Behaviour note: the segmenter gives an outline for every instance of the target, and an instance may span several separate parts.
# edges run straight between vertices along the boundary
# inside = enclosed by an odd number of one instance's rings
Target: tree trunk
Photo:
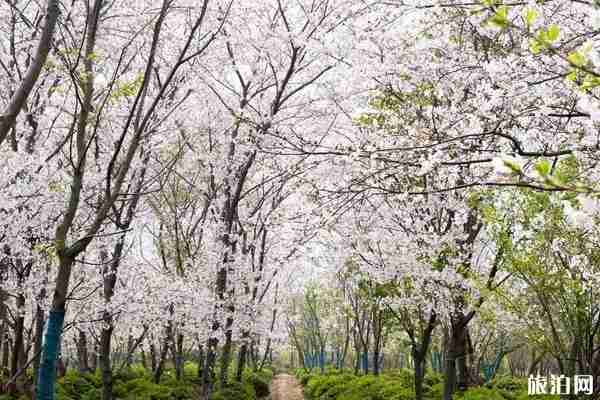
[[[415,365],[414,367],[415,389],[415,400],[423,400],[423,385],[425,361],[425,355],[420,353],[417,349],[413,349],[413,357]]]
[[[443,400],[452,400],[452,395],[455,389],[462,391],[466,390],[468,386],[468,368],[466,360],[467,352],[467,336],[468,332],[467,325],[470,319],[461,314],[459,318],[453,319],[449,341],[449,347],[447,352],[446,361],[444,396]]]
[[[240,348],[238,362],[236,374],[236,381],[241,383],[242,379],[243,371],[245,366],[247,355],[247,345],[245,342]]]
[[[153,379],[154,383],[159,384],[164,370],[164,365],[167,358],[169,348],[171,333],[171,321],[169,321],[167,328],[167,333],[166,331],[164,342],[161,349],[160,357],[157,364],[156,368],[154,372]]]
[[[182,379],[184,370],[183,349],[183,344],[184,336],[180,332],[177,336],[177,339],[173,346],[173,354],[174,360],[173,360],[175,368],[176,378],[179,382]]]
[[[133,362],[133,351],[130,351],[130,349],[134,349],[135,340],[134,339],[132,335],[128,335],[127,348],[127,352],[125,362],[126,367],[129,368],[132,366]]]
[[[12,350],[12,340],[8,333],[6,331],[3,345],[2,362],[2,368],[3,374],[7,375],[8,377],[9,370],[10,354]]]
[[[77,349],[78,369],[80,373],[86,373],[90,371],[89,364],[89,359],[87,346],[87,338],[85,332],[80,330],[78,339],[76,345]]]
[[[15,123],[18,115],[24,106],[39,77],[46,60],[51,47],[57,21],[60,13],[59,0],[48,0],[45,12],[46,16],[44,25],[35,54],[27,69],[26,73],[21,82],[12,95],[8,105],[0,117],[0,145],[6,138],[8,133]]]
[[[198,362],[197,360],[198,367],[198,371],[197,371],[199,380],[200,379],[202,379],[203,373],[203,368],[205,360],[204,347],[200,341],[199,340],[198,349]]]
[[[143,368],[146,370],[148,369],[146,354],[146,353],[143,348],[140,350],[141,356],[141,360]]]
[[[157,359],[156,348],[153,342],[150,345],[150,350],[151,366],[151,370],[154,374],[154,372],[157,368]]]
[[[203,370],[202,383],[202,398],[207,400],[212,392],[212,387],[214,380],[214,371],[213,371],[215,360],[215,354],[218,341],[215,337],[208,340],[207,349],[207,353]]]
[[[13,351],[11,355],[10,378],[15,377],[23,363],[24,353],[24,324],[25,318],[24,314],[25,298],[23,294],[19,294],[16,301],[17,311],[17,316],[15,320],[14,331],[14,342]],[[17,389],[17,379],[13,379],[8,386],[8,392],[11,394],[16,393]]]
[[[423,382],[425,374],[426,364],[426,359],[431,341],[432,334],[436,325],[437,315],[433,312],[429,318],[427,325],[424,330],[420,345],[417,348],[417,343],[413,340],[412,347],[412,355],[414,360],[415,388],[416,400],[423,400]]]
[[[34,354],[35,358],[33,361],[33,379],[35,385],[38,381],[38,376],[40,367],[40,363],[42,347],[44,322],[44,312],[42,308],[37,304],[35,318],[36,322],[35,329],[34,350]]]
[[[232,343],[232,333],[230,329],[226,333],[226,340],[222,350],[221,364],[219,382],[221,388],[225,387],[228,379],[228,371],[230,363]],[[228,318],[227,326],[231,326]]]
[[[58,299],[49,314],[42,353],[39,377],[36,394],[37,400],[54,400],[54,388],[56,373],[56,366],[58,358],[58,354],[65,314],[65,307],[66,291],[70,274],[70,265],[68,265],[68,273],[63,269],[66,267],[61,265],[59,272],[59,280],[62,285],[58,285],[56,292],[64,288],[63,295],[59,294]]]
[[[96,372],[98,365],[99,352],[99,348],[97,344],[95,344],[93,348],[93,350],[90,357],[90,368],[92,372]]]
[[[106,311],[104,312],[103,321],[107,324],[101,331],[99,354],[99,360],[102,383],[102,400],[112,400],[113,394],[113,383],[112,368],[110,356],[111,352],[111,343],[113,327],[111,315]]]

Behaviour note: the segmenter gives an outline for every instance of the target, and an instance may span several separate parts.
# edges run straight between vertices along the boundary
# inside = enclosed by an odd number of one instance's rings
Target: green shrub
[[[268,396],[270,392],[270,382],[272,378],[272,374],[263,371],[259,372],[253,372],[250,370],[245,370],[243,376],[243,381],[248,382],[253,387],[257,397],[260,398]]]
[[[123,399],[132,400],[171,400],[171,389],[164,385],[158,385],[144,378],[139,378],[124,382],[120,382],[114,387],[113,392],[115,397]]]
[[[20,395],[1,394],[0,396],[0,400],[30,400],[30,398],[29,396],[25,394]]]
[[[344,388],[354,377],[347,374],[328,374],[326,375],[317,375],[310,378],[307,383],[305,393],[310,399],[315,399],[324,400],[335,399],[339,391],[338,387]],[[326,394],[327,391],[330,394]]]
[[[130,367],[121,369],[121,370],[114,374],[114,380],[128,381],[137,379],[142,378],[149,380],[151,380],[151,373],[141,364],[132,364]]]
[[[102,398],[102,389],[94,388],[86,393],[82,394],[81,399],[82,400],[101,400]]]
[[[57,399],[67,400],[72,399],[78,400],[82,398],[82,395],[95,389],[101,386],[101,382],[94,374],[88,373],[83,374],[73,370],[69,370],[65,375],[57,380]]]
[[[237,382],[233,382],[226,387],[216,392],[211,396],[211,400],[256,400],[256,394],[252,385],[246,382],[242,383]]]
[[[453,399],[458,400],[505,400],[499,391],[495,390],[485,387],[478,387],[474,388],[471,388],[464,392],[455,394]]]
[[[444,382],[444,378],[442,374],[434,372],[430,372],[432,373],[427,373],[424,378],[424,386],[428,387],[432,387]]]
[[[520,393],[520,394],[517,398],[517,400],[533,400],[531,399],[540,400],[559,400],[561,396],[555,395],[536,395],[534,396],[528,395],[527,391],[524,391]]]
[[[395,371],[388,374],[377,376],[370,375],[364,376],[357,376],[337,371],[328,374],[313,376],[309,379],[305,389],[305,393],[308,399],[317,400],[414,400],[415,396],[413,386],[413,380],[408,371]]]
[[[190,381],[194,381],[198,379],[198,364],[195,362],[187,361],[184,363],[183,374],[185,379]]]
[[[298,380],[299,380],[301,385],[304,386],[307,384],[310,379],[318,375],[315,373],[310,372],[303,369],[299,369],[295,371],[295,375]]]
[[[172,387],[171,388],[171,399],[176,400],[185,400],[194,398],[195,394],[193,387],[188,384],[181,383]]]
[[[488,387],[497,390],[505,399],[510,400],[516,400],[523,392],[527,390],[527,383],[526,379],[507,376],[501,376],[497,377],[486,385]]]
[[[424,398],[430,400],[438,400],[442,398],[443,396],[444,384],[442,381],[431,386],[428,385],[424,386]]]

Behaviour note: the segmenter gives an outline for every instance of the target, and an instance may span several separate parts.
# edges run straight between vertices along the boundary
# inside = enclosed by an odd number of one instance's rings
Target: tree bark
[[[12,377],[16,376],[22,364],[25,353],[24,348],[24,324],[25,318],[24,314],[25,298],[21,292],[17,297],[16,303],[17,309],[17,317],[15,318],[14,333],[14,345],[11,357],[10,376]],[[15,378],[8,386],[8,392],[12,394],[17,392],[17,381]]]
[[[468,368],[466,359],[467,353],[467,340],[468,330],[467,325],[472,316],[466,316],[460,313],[457,317],[453,317],[449,341],[449,346],[446,358],[446,364],[444,394],[444,400],[452,400],[452,395],[455,389],[462,391],[466,390],[468,386]]]
[[[101,331],[99,354],[99,360],[102,382],[102,400],[112,400],[113,394],[113,381],[111,361],[110,357],[112,332],[113,331],[112,318],[109,313],[105,310],[103,320],[108,323]]]
[[[236,381],[241,383],[242,379],[243,371],[245,367],[247,355],[247,345],[245,342],[240,348],[238,362],[236,374]]]
[[[173,352],[174,360],[173,360],[175,368],[176,378],[179,382],[183,377],[184,367],[183,350],[183,346],[184,336],[180,332],[177,336],[177,339],[173,346]]]
[[[35,326],[35,330],[34,349],[35,359],[33,362],[33,376],[34,384],[37,384],[38,380],[38,376],[40,367],[40,357],[42,349],[43,331],[45,320],[44,312],[42,308],[37,304],[35,318],[36,322]]]
[[[60,14],[59,4],[59,0],[48,0],[46,8],[46,15],[45,22],[35,54],[20,85],[14,92],[6,108],[0,118],[0,145],[4,142],[10,130],[15,123],[17,117],[26,103],[27,99],[39,77],[46,60],[51,47],[56,25]]]
[[[8,333],[6,331],[5,336],[3,343],[2,364],[2,368],[3,374],[7,376],[8,377],[9,372],[10,354],[12,350],[12,340]]]
[[[412,354],[414,361],[415,388],[416,400],[423,400],[423,384],[426,366],[426,359],[431,341],[433,331],[436,325],[437,315],[432,312],[430,316],[421,338],[421,343],[417,344],[413,338],[412,345]]]
[[[76,342],[77,351],[78,369],[80,373],[86,373],[90,371],[89,364],[88,348],[87,337],[84,331],[79,330],[79,333],[77,343]]]
[[[172,326],[172,322],[170,320],[167,326],[167,330],[163,344],[161,348],[161,351],[156,368],[154,372],[153,379],[154,383],[159,384],[164,370],[164,365],[167,358],[170,342]]]
[[[219,382],[222,389],[227,384],[228,378],[228,373],[230,362],[231,357],[232,341],[232,333],[230,329],[226,333],[226,338],[225,343],[222,350],[221,362]],[[231,326],[232,322],[230,323],[229,318],[226,325]]]
[[[197,360],[198,368],[197,375],[199,379],[202,379],[203,373],[203,368],[205,360],[204,347],[200,341],[198,344],[198,362]]]
[[[209,338],[207,345],[207,353],[203,370],[202,383],[202,399],[208,400],[212,392],[212,388],[214,380],[214,371],[213,371],[215,360],[215,354],[218,341],[216,338]]]

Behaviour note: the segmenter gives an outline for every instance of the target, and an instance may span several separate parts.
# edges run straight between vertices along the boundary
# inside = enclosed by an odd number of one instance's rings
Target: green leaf
[[[585,57],[579,52],[572,52],[568,54],[567,59],[571,64],[577,67],[582,67],[586,65],[587,61]]]
[[[509,23],[508,18],[508,7],[506,6],[502,6],[497,9],[495,13],[488,21],[491,24],[501,28],[505,28],[507,27]]]
[[[546,35],[549,42],[552,43],[558,40],[560,33],[560,29],[557,25],[553,24],[548,27],[547,31],[547,35]]]
[[[592,75],[590,74],[586,74],[586,75],[582,84],[581,83],[581,88],[584,90],[590,90],[600,86],[600,78]]]
[[[566,77],[567,80],[573,82],[577,82],[577,76],[578,78],[577,71],[573,70],[575,71],[571,71]]]
[[[528,27],[531,27],[539,15],[537,11],[533,9],[529,8],[527,10],[526,8],[524,15],[524,19]]]
[[[533,54],[536,55],[540,53],[542,49],[542,46],[540,42],[536,39],[531,39],[530,42],[530,49]]]
[[[546,160],[542,160],[535,165],[535,169],[540,175],[544,177],[547,176],[550,172],[551,167],[549,162]]]

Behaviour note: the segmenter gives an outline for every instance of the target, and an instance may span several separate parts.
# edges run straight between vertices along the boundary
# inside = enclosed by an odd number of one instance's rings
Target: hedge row
[[[415,400],[413,371],[407,370],[392,371],[378,376],[368,375],[357,376],[350,373],[333,370],[328,371],[324,374],[312,373],[300,370],[295,373],[304,388],[305,395],[308,400]],[[509,377],[500,377],[482,387],[475,387],[454,396],[454,400],[531,400],[527,393],[527,380]],[[424,381],[424,400],[441,400],[443,395],[443,377],[438,374],[427,374]],[[535,400],[559,400],[558,396],[544,395],[546,396],[535,396]]]
[[[126,400],[190,400],[199,398],[199,390],[196,365],[191,363],[185,366],[183,379],[179,381],[175,378],[174,372],[170,370],[165,371],[159,385],[153,382],[151,374],[143,367],[134,365],[133,367],[114,376],[113,392],[115,399]],[[102,400],[102,385],[99,373],[80,373],[70,369],[63,378],[57,379],[55,400]],[[246,369],[243,375],[243,383],[234,382],[213,394],[212,400],[258,400],[268,396],[272,372],[267,370],[256,373]],[[30,396],[24,395],[17,397],[6,395],[0,395],[0,400],[30,400]]]

